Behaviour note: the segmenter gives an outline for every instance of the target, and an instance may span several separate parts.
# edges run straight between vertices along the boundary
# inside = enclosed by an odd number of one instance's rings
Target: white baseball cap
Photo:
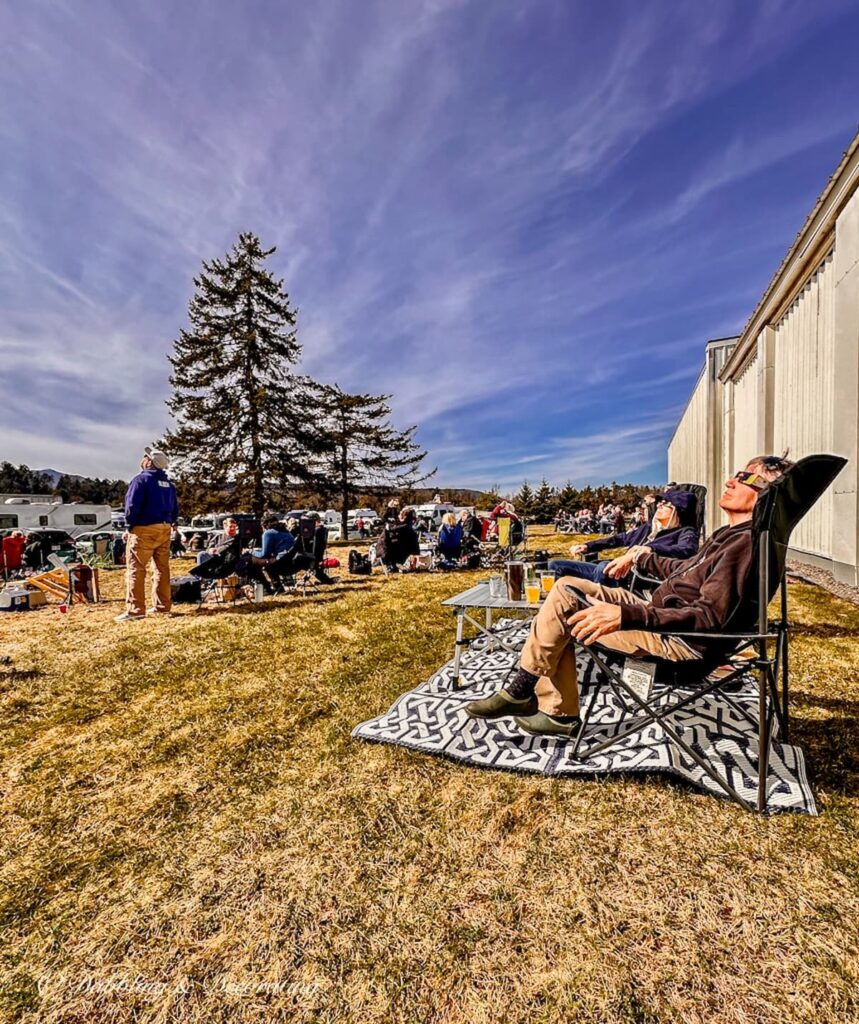
[[[154,449],[150,446],[146,446],[144,450],[145,456],[151,460],[155,468],[162,470],[166,470],[169,465],[169,459],[165,452],[158,449]]]

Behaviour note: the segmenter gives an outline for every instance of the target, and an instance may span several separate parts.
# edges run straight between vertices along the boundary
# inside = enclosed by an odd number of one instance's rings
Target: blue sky
[[[441,485],[518,487],[520,481],[664,480],[666,444],[699,370],[706,339],[738,333],[855,131],[859,113],[859,7],[853,2],[626,0],[497,0],[266,0],[123,3],[31,0],[0,6],[0,401],[1,459],[96,475],[130,475],[144,445],[168,425],[166,353],[182,325],[200,261],[224,253],[242,229],[279,248],[272,262],[298,308],[304,371],[348,389],[391,392],[397,425],[416,423]]]

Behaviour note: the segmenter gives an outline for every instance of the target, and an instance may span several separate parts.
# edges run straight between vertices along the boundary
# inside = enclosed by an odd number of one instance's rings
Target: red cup
[[[61,614],[65,614],[67,612],[68,608],[68,607],[67,603],[62,603],[58,606]]]

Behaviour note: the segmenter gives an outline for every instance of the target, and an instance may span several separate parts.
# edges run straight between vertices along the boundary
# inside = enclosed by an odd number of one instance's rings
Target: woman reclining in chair
[[[330,584],[335,582],[324,570],[322,565],[325,555],[328,533],[327,528],[321,523],[319,513],[312,513],[300,521],[294,543],[273,560],[268,562],[265,570],[275,585],[281,585],[283,581],[294,576],[298,572],[311,570],[319,584]]]
[[[675,559],[686,559],[698,552],[699,540],[696,519],[696,496],[689,491],[669,490],[659,496],[657,509],[652,522],[647,521],[624,533],[617,533],[586,543],[571,546],[571,553],[583,555],[618,547],[630,548],[643,545],[656,554]],[[591,580],[604,586],[619,586],[622,580],[606,573],[611,561],[588,562],[556,559],[549,562],[548,568],[555,573],[556,580],[567,575]]]
[[[751,525],[754,507],[760,492],[788,471],[793,464],[787,459],[761,455],[727,481],[719,503],[729,524],[713,533],[693,559],[681,560],[656,555],[650,547],[636,546],[606,566],[609,577],[619,578],[629,572],[633,564],[663,581],[647,600],[624,589],[606,586],[577,577],[564,577],[555,585],[532,623],[515,676],[492,696],[466,705],[469,716],[486,719],[513,716],[518,726],[530,734],[571,736],[580,725],[576,661],[570,638],[587,645],[599,640],[602,647],[636,657],[654,656],[671,661],[701,659],[705,650],[669,633],[674,632],[720,633],[735,610],[756,599],[757,581],[749,578],[754,559]],[[581,610],[577,593],[585,596],[590,606]]]

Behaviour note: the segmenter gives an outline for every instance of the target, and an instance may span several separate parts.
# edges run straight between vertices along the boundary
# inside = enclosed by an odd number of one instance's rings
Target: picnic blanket
[[[359,724],[353,731],[353,738],[402,747],[459,761],[475,767],[534,773],[549,776],[596,776],[620,772],[662,773],[677,777],[709,794],[725,797],[724,791],[653,722],[607,750],[585,761],[571,759],[572,741],[565,738],[533,737],[519,730],[511,718],[489,721],[471,719],[465,712],[466,703],[489,695],[501,687],[518,662],[516,654],[490,646],[490,641],[482,636],[471,645],[461,660],[460,689],[453,689],[453,661],[446,663],[427,680],[400,697],[385,714]],[[710,694],[677,713],[671,720],[680,734],[700,754],[719,769],[739,793],[754,804],[757,793],[757,731],[718,694]],[[769,809],[818,814],[806,774],[804,757],[800,747],[775,742],[770,757]],[[596,686],[594,664],[584,651],[579,653],[579,668],[582,708],[597,700],[590,723],[607,729],[622,716],[621,704],[608,686]],[[731,688],[731,699],[755,713],[757,708],[757,688],[751,676]],[[508,619],[495,625],[506,629],[505,638],[512,646],[521,646],[527,635],[528,623]]]

